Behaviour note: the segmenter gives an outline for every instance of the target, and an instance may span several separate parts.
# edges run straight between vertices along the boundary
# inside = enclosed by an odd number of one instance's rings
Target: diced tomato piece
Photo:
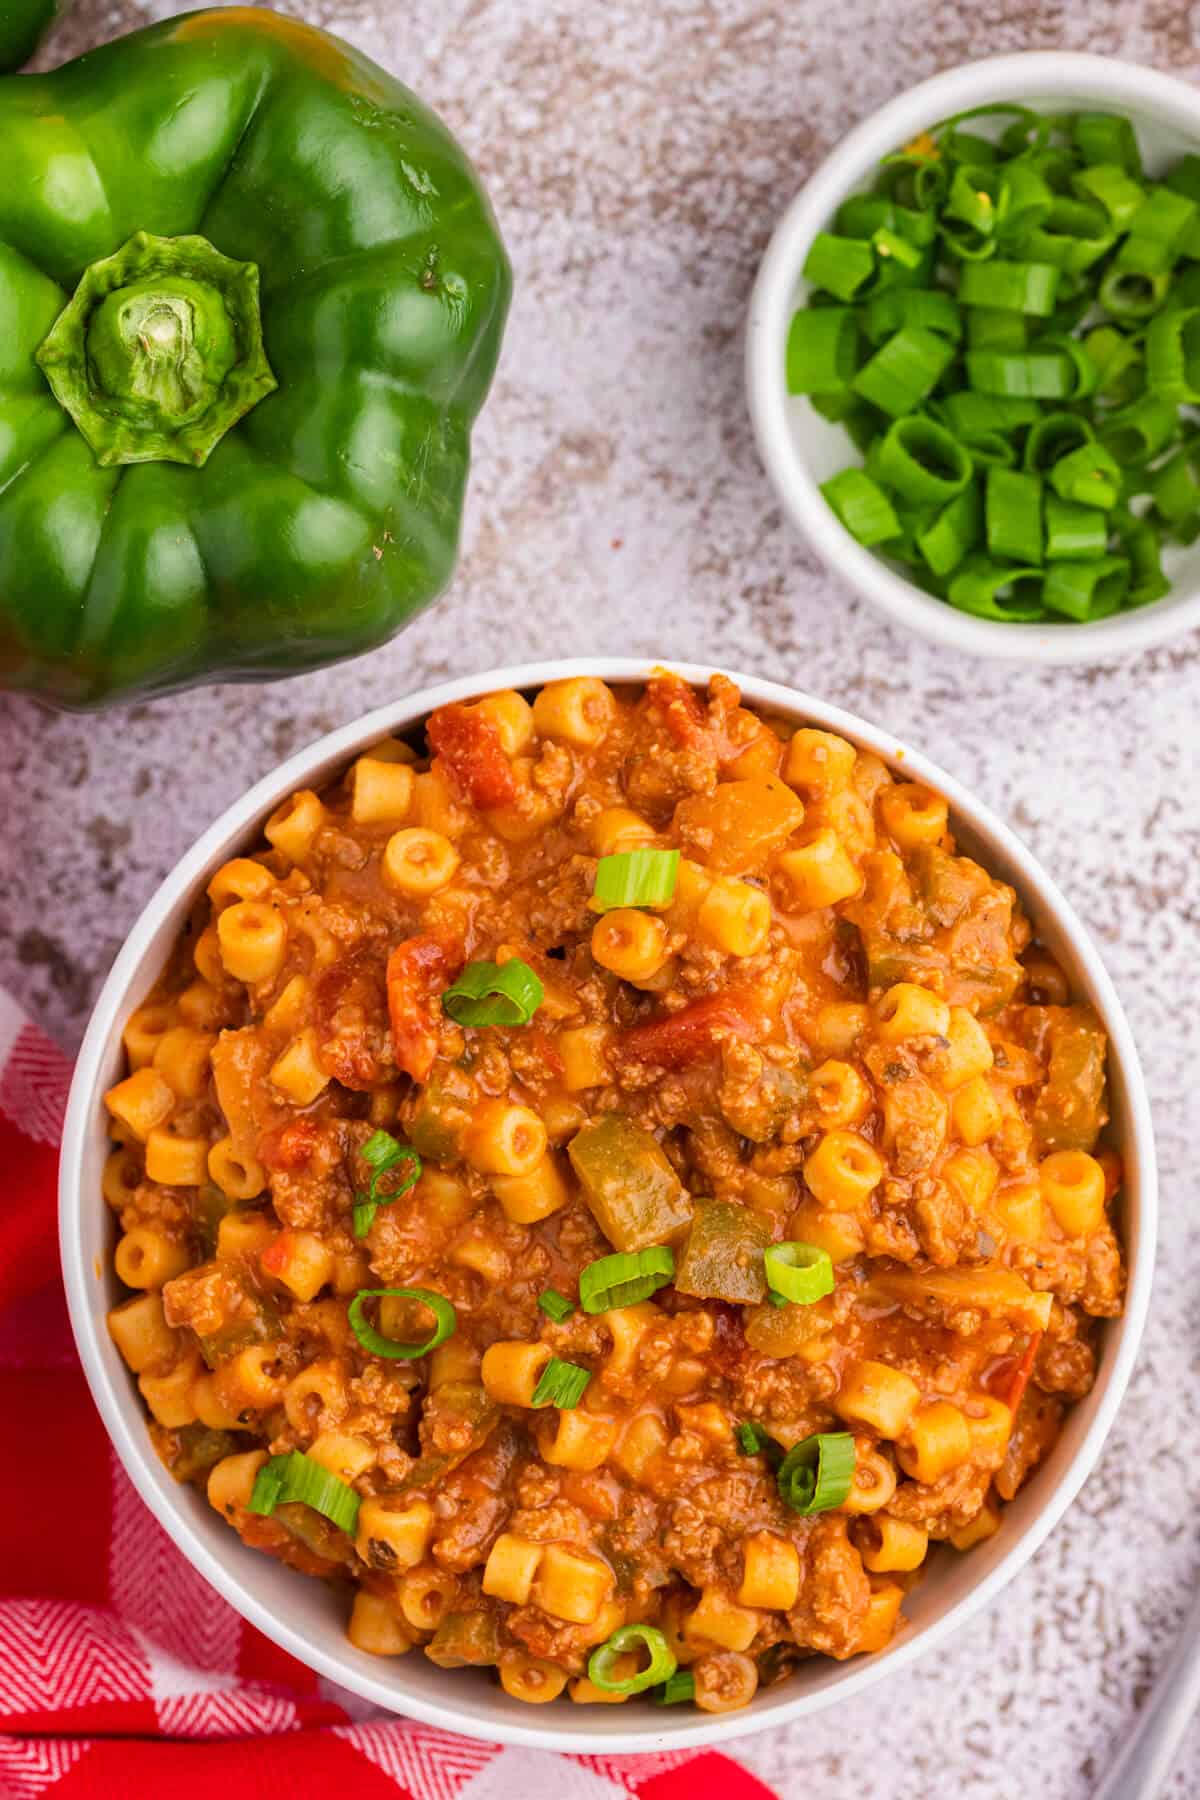
[[[426,1081],[437,1054],[441,1016],[440,997],[461,964],[461,952],[434,935],[422,935],[404,941],[391,952],[387,965],[386,982],[393,1051],[397,1066],[417,1081]]]
[[[277,1171],[293,1171],[305,1167],[310,1160],[321,1136],[322,1127],[315,1119],[299,1118],[263,1135],[258,1143],[258,1159],[269,1169]]]
[[[673,1014],[635,1026],[622,1035],[620,1053],[631,1061],[674,1069],[694,1064],[713,1054],[722,1040],[731,1036],[751,1040],[761,1034],[764,1024],[763,1014],[750,996],[722,993],[701,999]]]
[[[459,704],[451,704],[433,711],[427,726],[427,738],[431,749],[445,766],[458,788],[474,806],[486,810],[511,804],[516,798],[517,789],[512,767],[504,752],[497,729],[491,720],[477,708]]]
[[[1023,1353],[998,1358],[987,1371],[982,1383],[989,1393],[1001,1400],[1015,1413],[1024,1395],[1033,1370],[1043,1333],[1037,1332],[1031,1335]]]
[[[665,672],[651,676],[646,688],[646,703],[660,711],[671,734],[681,747],[694,748],[710,742],[704,707],[697,693],[678,676]]]
[[[280,1524],[271,1518],[249,1513],[240,1513],[235,1523],[243,1542],[252,1548],[260,1550],[304,1574],[319,1577],[325,1577],[338,1573],[339,1566],[336,1562],[321,1556],[295,1538]]]

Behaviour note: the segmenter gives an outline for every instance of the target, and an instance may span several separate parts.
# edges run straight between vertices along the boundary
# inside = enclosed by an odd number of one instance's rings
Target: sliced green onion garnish
[[[1097,164],[1078,171],[1072,178],[1072,185],[1081,199],[1097,203],[1103,208],[1114,231],[1121,232],[1128,228],[1144,200],[1144,189],[1116,164]]]
[[[589,1659],[587,1669],[588,1677],[596,1688],[608,1692],[632,1695],[666,1682],[676,1673],[677,1661],[662,1632],[654,1627],[642,1624],[629,1624],[618,1628],[605,1643],[594,1650]],[[646,1666],[633,1675],[622,1680],[613,1678],[611,1671],[618,1657],[634,1650],[644,1650],[650,1658]]]
[[[1069,395],[1075,383],[1075,374],[1070,358],[1061,352],[1028,350],[1023,352],[968,351],[965,360],[969,384],[978,391],[1003,397],[1042,399],[1062,399]]]
[[[1054,312],[1060,277],[1059,267],[1047,263],[1006,261],[996,258],[985,264],[966,264],[960,277],[958,297],[962,305],[995,308],[1045,318]]]
[[[1171,525],[1177,529],[1190,523],[1200,509],[1200,484],[1193,446],[1187,446],[1177,452],[1153,473],[1150,490],[1157,512]]]
[[[1134,178],[1141,178],[1142,166],[1135,132],[1128,118],[1113,114],[1094,112],[1082,112],[1075,115],[1071,122],[1073,140],[1084,161],[1089,164],[1113,163]]]
[[[786,1505],[799,1514],[806,1516],[833,1509],[844,1502],[852,1486],[856,1461],[855,1439],[850,1433],[821,1433],[804,1438],[787,1453],[777,1471],[777,1482],[780,1494]]]
[[[1022,463],[1024,469],[1035,474],[1044,475],[1059,458],[1093,440],[1094,434],[1088,422],[1077,414],[1064,411],[1056,411],[1044,415],[1032,425],[1025,441]]]
[[[453,1304],[442,1295],[420,1288],[395,1288],[376,1290],[359,1290],[348,1309],[348,1321],[360,1345],[371,1354],[390,1359],[412,1360],[424,1356],[448,1339],[456,1329],[456,1313]],[[434,1315],[435,1327],[430,1338],[415,1344],[401,1343],[386,1336],[374,1328],[365,1317],[365,1304],[367,1300],[385,1298],[406,1299],[424,1306]]]
[[[793,394],[832,394],[848,388],[854,376],[857,364],[857,332],[854,313],[847,307],[806,308],[796,313],[790,326],[786,352],[786,380],[788,391]]]
[[[815,289],[821,289],[844,301],[851,300],[875,271],[875,259],[871,246],[854,239],[821,232],[814,238],[803,268],[804,279]]]
[[[862,315],[865,334],[872,345],[877,345],[905,326],[915,326],[932,331],[956,342],[962,337],[964,328],[962,311],[954,297],[945,291],[908,287],[890,287],[870,297]]]
[[[769,1246],[764,1252],[764,1269],[768,1285],[773,1294],[782,1296],[786,1302],[804,1305],[812,1304],[834,1291],[835,1281],[832,1259],[827,1251],[814,1245],[799,1241],[785,1241]]]
[[[356,1194],[353,1209],[353,1230],[356,1238],[366,1237],[380,1207],[390,1204],[412,1189],[421,1177],[423,1166],[420,1155],[412,1146],[401,1143],[384,1130],[376,1130],[359,1150],[360,1157],[373,1171],[369,1189],[365,1194]],[[385,1191],[379,1186],[382,1178],[403,1161],[411,1164],[402,1181]]]
[[[1020,351],[1028,347],[1029,327],[1022,312],[976,304],[968,308],[965,319],[965,335],[968,348],[978,350]]]
[[[664,1246],[652,1246],[637,1252],[614,1253],[585,1266],[579,1277],[580,1304],[586,1313],[598,1314],[644,1301],[674,1278],[675,1262],[672,1250]]]
[[[695,1676],[689,1671],[676,1670],[663,1684],[658,1693],[654,1695],[654,1705],[670,1705],[693,1700],[695,1695]]]
[[[1107,549],[1108,529],[1106,516],[1098,509],[1064,501],[1052,493],[1045,496],[1045,552],[1047,560],[1090,560],[1104,555]]]
[[[988,618],[1001,622],[1036,622],[1045,616],[1040,594],[1045,577],[1042,569],[1035,567],[1024,568],[998,565],[988,557],[974,553],[966,559],[951,579],[947,594],[950,604],[974,616]]]
[[[557,1290],[551,1288],[543,1291],[538,1298],[538,1306],[553,1322],[560,1323],[575,1312],[575,1304]]]
[[[677,849],[639,849],[605,856],[598,861],[594,886],[593,901],[596,910],[605,911],[616,908],[666,906],[671,900],[675,892],[680,854]]]
[[[1159,395],[1148,392],[1132,403],[1108,413],[1098,433],[1099,441],[1119,465],[1125,468],[1152,460],[1173,441],[1179,430],[1177,407]]]
[[[955,347],[938,334],[917,326],[904,326],[882,345],[854,378],[852,386],[859,395],[893,418],[909,413],[934,387],[953,359]]]
[[[1162,312],[1152,319],[1147,329],[1145,348],[1147,384],[1163,401],[1193,405],[1200,401],[1200,308],[1180,308]]]
[[[1109,509],[1116,504],[1121,492],[1121,470],[1107,450],[1093,441],[1059,458],[1049,470],[1049,481],[1061,498],[1081,504]]]
[[[1043,591],[1043,601],[1048,610],[1065,615],[1079,622],[1088,622],[1109,616],[1120,608],[1130,585],[1130,564],[1124,557],[1110,555],[1087,562],[1055,562],[1048,566]]]
[[[1170,274],[1166,272],[1150,274],[1114,265],[1105,272],[1100,284],[1098,297],[1101,306],[1117,319],[1141,320],[1150,317],[1163,302],[1170,288]]]
[[[503,964],[481,961],[468,964],[459,977],[442,995],[444,1011],[458,1024],[478,1028],[492,1026],[523,1026],[530,1022],[544,998],[544,987],[536,973],[520,958],[512,958]]]
[[[877,256],[885,263],[889,260],[909,271],[919,268],[923,259],[922,249],[903,236],[882,225],[872,235],[871,243]]]
[[[543,1370],[533,1392],[531,1404],[535,1407],[552,1405],[561,1410],[572,1410],[578,1405],[591,1379],[591,1372],[581,1366],[552,1357]]]
[[[901,525],[893,505],[879,485],[860,468],[848,468],[839,472],[823,484],[821,491],[843,525],[857,541],[867,547],[894,539],[901,535]]]
[[[992,556],[1027,564],[1041,562],[1043,553],[1042,484],[1040,476],[1015,469],[992,468],[987,472],[985,502],[986,536],[988,549]]]
[[[927,417],[918,414],[895,420],[877,444],[875,466],[879,478],[905,499],[922,504],[944,504],[964,488],[971,477],[972,467],[970,456],[949,430]]]
[[[736,1427],[735,1434],[741,1455],[752,1455],[761,1453],[771,1440],[764,1427],[756,1421],[743,1421]]]
[[[249,1512],[269,1517],[280,1504],[304,1503],[352,1536],[356,1530],[360,1500],[353,1488],[302,1452],[293,1451],[270,1458],[257,1474],[248,1507]]]
[[[935,575],[946,576],[952,573],[981,538],[983,529],[983,506],[978,484],[973,482],[943,508],[932,523],[917,536],[917,545],[926,562]],[[972,455],[978,455],[977,446],[972,446]]]
[[[1116,233],[1102,207],[1064,196],[1057,196],[1046,219],[1030,233],[1025,246],[1030,255],[1055,266],[1065,275],[1078,275],[1099,260],[1113,245]]]

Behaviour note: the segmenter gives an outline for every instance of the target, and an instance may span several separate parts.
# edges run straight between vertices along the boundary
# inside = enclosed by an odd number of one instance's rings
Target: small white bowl
[[[1109,110],[1128,116],[1137,132],[1148,169],[1155,171],[1183,153],[1200,150],[1200,95],[1190,84],[1135,64],[1088,54],[1034,52],[973,62],[939,74],[895,98],[848,134],[805,185],[775,229],[755,282],[747,324],[746,373],[749,405],[762,460],[787,512],[830,567],[900,625],[960,650],[987,656],[1050,664],[1103,661],[1146,649],[1200,624],[1200,544],[1166,551],[1163,567],[1174,583],[1168,596],[1144,608],[1089,624],[1008,624],[973,617],[926,593],[846,531],[819,491],[819,483],[860,458],[843,429],[822,419],[806,398],[787,393],[784,355],[791,318],[809,293],[801,272],[813,239],[849,195],[869,188],[882,158],[952,115],[992,102],[1016,102],[1038,111]]]
[[[544,663],[463,678],[386,705],[299,752],[256,785],[205,832],[156,893],[132,929],[97,1002],[77,1063],[65,1123],[60,1176],[60,1245],[71,1318],[84,1370],[115,1449],[143,1499],[193,1565],[244,1617],[297,1658],[369,1702],[469,1736],[553,1750],[615,1753],[708,1745],[791,1721],[851,1695],[934,1648],[1013,1578],[1062,1515],[1099,1455],[1127,1382],[1147,1313],[1156,1235],[1156,1174],[1149,1107],[1135,1047],[1109,978],[1079,919],[1042,868],[1005,826],[941,770],[879,729],[803,693],[751,677],[736,677],[747,701],[778,716],[836,731],[946,795],[962,845],[1019,891],[1043,939],[1109,1031],[1112,1125],[1127,1166],[1122,1232],[1131,1271],[1125,1313],[1101,1327],[1098,1375],[1090,1396],[1071,1410],[1051,1455],[1008,1508],[998,1535],[964,1555],[940,1554],[904,1604],[909,1624],[885,1653],[840,1663],[813,1657],[788,1682],[760,1693],[747,1711],[709,1718],[686,1708],[548,1706],[534,1709],[510,1698],[478,1671],[442,1671],[418,1654],[386,1661],[358,1651],[346,1640],[341,1606],[327,1587],[245,1547],[193,1489],[176,1484],[154,1454],[139,1393],[107,1333],[104,1314],[121,1294],[111,1266],[111,1217],[101,1197],[101,1172],[109,1144],[102,1094],[122,1073],[122,1024],[151,989],[199,891],[222,861],[257,842],[267,815],[297,787],[320,787],[384,734],[409,731],[439,705],[507,687],[530,690],[568,675],[596,676],[611,682],[643,682],[655,666],[643,660],[601,658]],[[673,664],[687,680],[703,687],[710,668]]]

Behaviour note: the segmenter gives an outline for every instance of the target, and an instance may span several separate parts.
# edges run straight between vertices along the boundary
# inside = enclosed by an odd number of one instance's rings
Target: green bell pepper
[[[67,11],[73,0],[3,0],[0,4],[0,73],[17,68],[30,58],[57,18]]]
[[[510,295],[510,270],[488,203],[461,148],[405,87],[337,39],[268,10],[238,7],[191,14],[119,40],[50,74],[0,79],[0,135],[7,166],[0,192],[0,683],[73,708],[215,680],[285,676],[360,652],[386,639],[447,583],[456,552],[472,425],[494,372]]]

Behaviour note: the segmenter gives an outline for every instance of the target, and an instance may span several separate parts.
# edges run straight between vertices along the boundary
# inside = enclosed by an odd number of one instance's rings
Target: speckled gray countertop
[[[1200,72],[1200,10],[1181,0],[942,0],[605,0],[295,0],[290,10],[341,32],[414,85],[464,138],[488,182],[517,271],[516,303],[498,381],[479,431],[464,558],[451,594],[384,652],[276,687],[219,688],[88,720],[53,717],[24,702],[0,699],[0,979],[63,1044],[74,1045],[115,949],[154,886],[204,825],[285,753],[370,706],[448,674],[577,650],[689,656],[791,681],[853,708],[924,748],[1008,818],[1042,858],[1095,933],[1128,1009],[1147,1067],[1159,1134],[1165,1218],[1153,1311],[1138,1369],[1103,1461],[1065,1521],[999,1603],[960,1632],[947,1653],[793,1729],[743,1739],[731,1749],[784,1795],[839,1800],[1086,1800],[1169,1647],[1200,1565],[1200,1227],[1195,1210],[1200,928],[1200,795],[1196,755],[1200,635],[1107,670],[1024,671],[963,659],[892,630],[819,567],[782,520],[753,449],[741,387],[740,328],[755,268],[773,221],[824,152],[856,121],[904,86],[977,53],[1060,46],[1117,53],[1195,78]],[[186,7],[171,0],[81,0],[49,58]],[[1194,1728],[1168,1790],[1169,1800],[1200,1794],[1200,1727]]]

